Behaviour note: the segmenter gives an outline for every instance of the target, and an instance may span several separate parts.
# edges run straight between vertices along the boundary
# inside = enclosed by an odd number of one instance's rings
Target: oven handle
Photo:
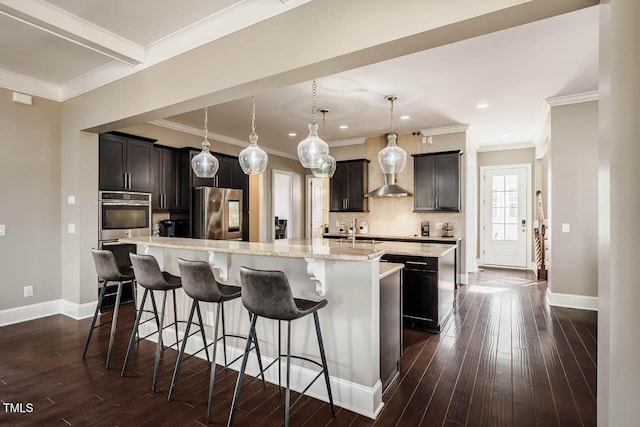
[[[150,202],[109,202],[101,201],[100,204],[104,206],[150,206]]]
[[[122,245],[125,243],[121,243],[118,241],[103,241],[102,243],[101,241],[101,246],[104,247],[120,245]]]

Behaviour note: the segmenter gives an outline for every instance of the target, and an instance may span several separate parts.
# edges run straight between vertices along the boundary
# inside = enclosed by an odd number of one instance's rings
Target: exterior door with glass
[[[526,166],[511,167],[483,168],[483,249],[482,257],[484,265],[527,268],[528,222],[527,214],[529,210],[527,194],[529,190],[530,168]]]

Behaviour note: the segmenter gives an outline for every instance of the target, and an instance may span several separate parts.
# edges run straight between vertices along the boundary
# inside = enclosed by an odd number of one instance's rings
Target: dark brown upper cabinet
[[[418,212],[431,211],[460,211],[460,165],[461,151],[452,151],[435,153],[417,154],[411,155],[414,159],[414,211]]]
[[[180,209],[179,196],[179,152],[174,149],[159,146],[155,146],[152,153],[152,208],[155,210],[167,210],[171,211]]]
[[[114,132],[100,135],[99,140],[99,189],[115,191],[122,190],[144,192],[152,192],[152,177],[151,168],[153,144],[154,140]]]
[[[368,212],[368,200],[363,196],[368,190],[368,168],[369,160],[363,159],[340,161],[336,162],[336,170],[334,175],[330,181],[330,212]]]

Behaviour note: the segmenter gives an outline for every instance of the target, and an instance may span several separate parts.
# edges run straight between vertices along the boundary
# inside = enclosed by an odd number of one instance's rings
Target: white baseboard
[[[61,300],[62,302],[61,313],[67,316],[78,320],[90,317],[93,317],[97,303],[97,301],[95,301],[83,304],[78,304],[65,300]]]
[[[58,299],[4,310],[0,310],[0,326],[4,326],[27,321],[58,314],[62,314],[77,320],[93,316],[97,301],[84,304],[78,304],[62,299]]]
[[[458,281],[463,285],[467,285],[468,283],[468,275],[466,274],[458,274]]]
[[[572,308],[596,311],[598,310],[598,297],[558,293],[554,293],[547,289],[546,296],[548,304],[552,306]]]
[[[368,387],[339,378],[331,377],[331,386],[334,404],[372,419],[376,418],[381,411],[384,405],[382,401],[382,382],[378,380],[374,387]],[[318,371],[291,364],[291,389],[300,392],[316,377]],[[328,403],[328,397],[324,380],[320,377],[304,394]],[[193,354],[204,346],[200,335],[194,335],[189,338],[185,352],[189,354]],[[256,355],[252,352],[249,358],[246,369],[247,374],[254,377],[260,373]],[[243,354],[245,348],[240,348],[227,344],[227,356],[230,361]],[[265,380],[274,384],[278,384],[278,369],[274,366],[265,372]],[[176,338],[173,329],[166,329],[163,334],[163,341],[166,346],[176,342]],[[146,324],[140,327],[139,332],[142,336],[155,332],[155,326]],[[224,365],[224,357],[221,343],[218,344],[216,359],[219,365]],[[239,372],[242,358],[228,367]],[[275,359],[262,355],[263,366],[267,366]],[[284,382],[286,365],[284,360],[282,366],[282,378]],[[157,342],[157,333],[147,338],[151,341]],[[206,360],[206,355],[202,352],[195,356]],[[179,379],[176,387],[181,387]]]
[[[53,315],[61,313],[61,300],[53,300],[24,306],[7,309],[0,311],[0,326],[4,326]]]

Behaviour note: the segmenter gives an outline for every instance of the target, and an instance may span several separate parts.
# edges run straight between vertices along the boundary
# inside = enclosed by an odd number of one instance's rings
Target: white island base
[[[207,261],[212,264],[217,279],[226,284],[240,285],[240,266],[285,271],[295,297],[313,300],[328,299],[328,306],[318,311],[330,376],[334,402],[338,406],[371,418],[376,418],[382,407],[382,386],[380,378],[379,289],[379,258],[384,253],[371,246],[360,245],[356,248],[319,241],[277,241],[273,243],[257,243],[152,237],[125,239],[121,241],[138,245],[138,252],[155,256],[161,268],[179,276],[178,258]],[[312,315],[292,322],[292,353],[320,361],[320,357]],[[278,321],[260,318],[256,326],[264,367],[277,356]],[[246,336],[249,329],[249,316],[240,299],[225,303],[225,324],[227,333]],[[291,389],[301,392],[317,374],[319,368],[307,362],[292,359]],[[200,303],[208,339],[213,340],[213,327],[215,316],[215,304]],[[180,289],[177,293],[177,311],[179,320],[187,320],[191,299]],[[228,338],[227,343],[228,361],[242,354],[245,343],[242,339]],[[305,393],[315,398],[328,402],[325,383],[319,380]],[[202,348],[202,338],[194,333],[189,339],[186,351],[191,354]],[[254,351],[245,370],[248,375],[256,376],[259,371]],[[264,374],[267,381],[278,384],[278,372],[275,364]],[[176,341],[173,327],[164,330],[163,340],[167,346]],[[165,323],[173,318],[172,299],[166,298]],[[286,353],[286,322],[282,322],[282,350]],[[219,341],[217,356],[217,364],[224,365],[222,346]],[[152,321],[140,332],[144,335],[156,329]],[[285,380],[286,358],[281,363],[283,383]],[[239,371],[240,360],[230,367]],[[197,357],[206,358],[202,351]]]

